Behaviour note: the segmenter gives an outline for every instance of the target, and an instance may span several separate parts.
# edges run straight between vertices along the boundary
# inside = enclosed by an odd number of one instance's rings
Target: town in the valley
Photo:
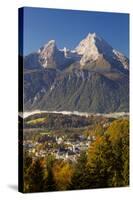
[[[111,122],[117,118],[128,118],[128,113],[109,115],[104,115],[106,116],[100,115],[83,116],[75,115],[66,115],[59,113],[42,113],[40,114],[35,114],[25,118],[24,120],[23,141],[23,151],[29,154],[34,160],[38,158],[44,158],[49,155],[53,155],[57,159],[61,159],[63,160],[75,162],[82,151],[86,151],[89,147],[92,142],[96,140],[95,130],[98,125],[98,134],[102,134],[103,129],[105,131],[108,126],[109,126]]]
[[[87,149],[91,143],[91,142],[95,140],[94,136],[88,136],[86,137],[82,135],[81,136],[77,136],[74,138],[67,138],[63,135],[64,136],[51,136],[50,134],[43,132],[45,133],[41,133],[42,136],[40,140],[39,138],[38,141],[27,140],[23,142],[24,151],[28,152],[30,156],[31,154],[32,156],[32,158],[35,159],[39,157],[44,157],[48,155],[53,155],[57,159],[69,160],[73,162],[75,162],[78,156],[80,155],[81,151],[83,151]]]

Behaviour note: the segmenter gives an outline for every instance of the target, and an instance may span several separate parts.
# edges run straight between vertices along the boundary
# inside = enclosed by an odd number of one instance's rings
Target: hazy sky
[[[59,48],[63,48],[64,46],[68,48],[73,49],[79,42],[82,39],[90,32],[96,32],[96,34],[102,37],[110,44],[115,48],[119,50],[125,54],[125,55],[129,56],[129,14],[111,13],[95,12],[83,11],[61,10],[56,9],[30,8],[26,7],[24,10],[24,54],[26,55],[39,49],[43,45],[52,39],[56,40],[57,46]]]

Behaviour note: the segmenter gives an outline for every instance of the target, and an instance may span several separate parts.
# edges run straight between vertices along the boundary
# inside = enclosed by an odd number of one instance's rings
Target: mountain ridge
[[[114,60],[117,61],[117,65],[122,65],[119,67],[126,69],[128,69],[129,61],[127,57],[117,50],[112,48],[105,40],[100,37],[95,34],[97,33],[89,33],[86,38],[83,39],[74,50],[70,50],[64,47],[64,49],[58,49],[55,40],[51,40],[46,44],[41,47],[37,52],[30,54],[27,56],[25,56],[26,60],[28,60],[28,56],[29,56],[29,60],[33,60],[33,61],[25,63],[25,67],[28,67],[28,65],[32,65],[38,67],[38,64],[39,65],[45,68],[51,67],[52,68],[58,67],[63,65],[67,65],[67,67],[72,63],[73,63],[78,60],[81,66],[82,67],[87,64],[92,65],[97,61],[98,62],[101,58],[105,64],[106,66],[106,64],[110,67],[114,64]],[[61,68],[59,69],[63,69],[65,68]]]

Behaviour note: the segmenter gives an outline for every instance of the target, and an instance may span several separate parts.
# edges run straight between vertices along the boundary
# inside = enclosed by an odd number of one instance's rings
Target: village
[[[70,138],[63,135],[64,136],[57,136],[51,135],[47,133],[43,133],[42,137],[39,138],[38,141],[29,140],[25,140],[23,143],[23,147],[24,151],[29,153],[29,155],[31,155],[33,159],[36,159],[42,157],[42,158],[47,156],[48,155],[53,155],[56,159],[60,159],[68,161],[76,162],[77,158],[80,154],[81,152],[85,150],[90,146],[91,142],[95,140],[94,136],[90,136],[86,137],[83,135],[78,135],[74,138]]]

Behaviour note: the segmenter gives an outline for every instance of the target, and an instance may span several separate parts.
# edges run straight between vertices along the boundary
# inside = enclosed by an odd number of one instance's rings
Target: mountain
[[[57,48],[55,40],[50,40],[50,41],[39,49],[38,52],[32,53],[30,55],[26,56],[24,60],[24,64],[25,68],[32,69],[36,68],[37,69],[41,67],[46,68],[53,68],[61,70],[66,69],[64,68],[68,66],[72,63],[73,63],[75,58],[74,57],[71,52],[71,56],[68,55],[70,55],[69,51],[65,48],[62,50],[60,50]]]
[[[99,113],[118,112],[129,112],[129,59],[117,50],[112,48],[104,39],[96,35],[96,33],[89,33],[86,38],[81,41],[75,49],[71,50],[64,47],[63,49],[58,49],[55,40],[50,41],[39,49],[39,50],[24,57],[24,111],[39,109],[42,110],[52,110],[62,111],[62,110]]]
[[[97,36],[96,33],[91,34],[89,33],[87,37],[81,41],[77,47],[76,48],[76,52],[82,56],[81,60],[80,61],[81,66],[86,67],[89,69],[92,69],[98,71],[111,71],[109,70],[123,71],[124,69],[128,69],[129,63],[127,58],[121,53],[111,47],[105,40],[100,37]]]

